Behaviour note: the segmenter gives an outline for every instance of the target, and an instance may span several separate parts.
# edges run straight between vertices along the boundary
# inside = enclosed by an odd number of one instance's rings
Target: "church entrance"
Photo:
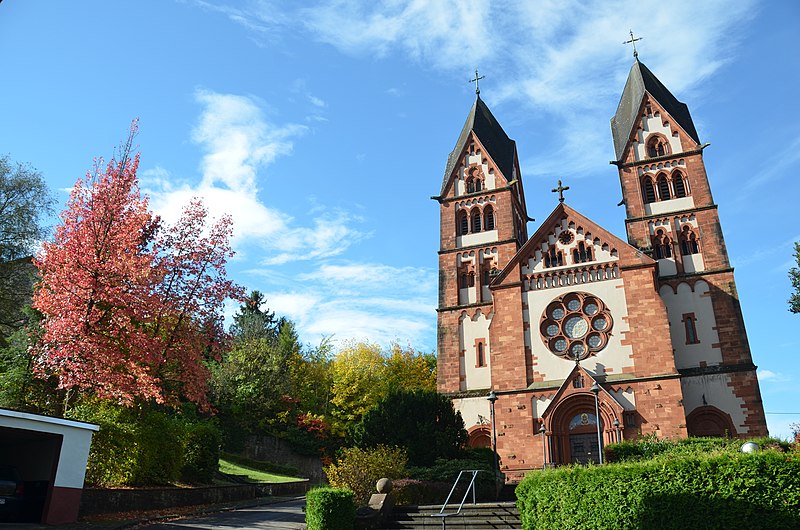
[[[593,413],[583,412],[574,416],[570,422],[569,427],[570,462],[582,464],[586,465],[590,462],[599,463],[600,457],[599,458],[601,448],[598,447],[597,426],[597,418]]]

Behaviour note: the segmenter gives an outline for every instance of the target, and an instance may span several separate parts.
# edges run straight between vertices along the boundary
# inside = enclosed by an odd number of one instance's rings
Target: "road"
[[[137,528],[149,530],[210,529],[306,529],[304,510],[305,498],[278,503],[263,505],[201,516],[193,516],[169,522],[161,522],[137,526]]]

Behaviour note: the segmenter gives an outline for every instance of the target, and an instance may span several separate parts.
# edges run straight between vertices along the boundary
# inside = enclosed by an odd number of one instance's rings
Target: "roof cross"
[[[632,44],[633,48],[633,56],[638,59],[638,53],[635,46],[635,42],[642,40],[642,37],[636,38],[634,38],[634,35],[631,29],[629,33],[630,33],[631,39],[627,41],[623,42],[623,44]]]
[[[476,69],[475,74],[475,78],[470,80],[470,83],[474,82],[476,86],[476,95],[480,94],[479,84],[479,80],[483,79],[486,77],[484,76],[479,76],[477,68]]]
[[[563,192],[570,189],[570,187],[568,186],[564,187],[561,180],[558,180],[558,187],[553,189],[552,188],[552,192],[557,193],[559,193],[559,203],[563,203],[565,199],[564,200]]]

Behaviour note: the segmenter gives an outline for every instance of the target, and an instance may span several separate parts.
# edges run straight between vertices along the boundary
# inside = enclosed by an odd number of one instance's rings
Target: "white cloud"
[[[772,371],[765,369],[760,369],[757,374],[759,381],[763,381],[762,382],[771,380],[776,381],[782,381],[786,379],[781,375]]]

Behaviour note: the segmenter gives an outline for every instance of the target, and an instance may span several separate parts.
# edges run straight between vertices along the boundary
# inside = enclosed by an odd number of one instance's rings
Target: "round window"
[[[572,292],[555,299],[547,306],[541,318],[540,327],[543,342],[551,352],[561,357],[572,360],[581,360],[602,350],[608,343],[608,334],[612,331],[613,323],[609,309],[600,299],[595,296],[580,292]]]

